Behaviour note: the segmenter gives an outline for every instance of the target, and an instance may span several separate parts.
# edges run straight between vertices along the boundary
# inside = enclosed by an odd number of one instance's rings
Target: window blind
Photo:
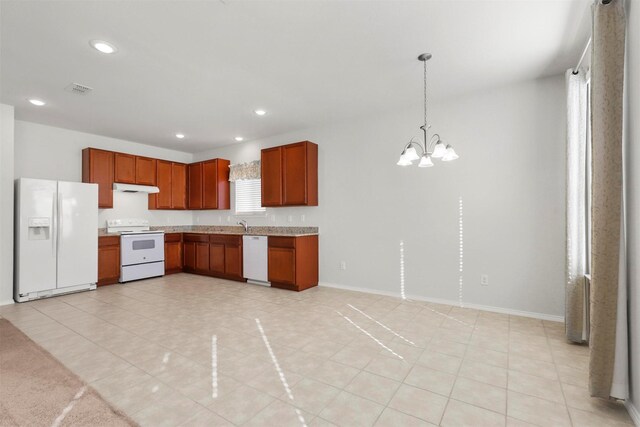
[[[258,213],[265,212],[266,208],[261,206],[261,179],[249,179],[247,180],[239,180],[235,181],[235,208],[236,214]]]

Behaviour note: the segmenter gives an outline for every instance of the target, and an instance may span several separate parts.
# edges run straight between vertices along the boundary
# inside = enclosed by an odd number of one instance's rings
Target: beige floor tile
[[[362,370],[345,388],[345,390],[353,394],[366,398],[382,405],[386,405],[395,393],[400,385],[400,383],[391,379],[373,374]]]
[[[462,402],[451,399],[449,402],[445,411],[442,421],[440,425],[444,427],[474,427],[478,426],[489,427],[495,426],[498,427],[506,425],[506,416]]]
[[[462,343],[452,341],[442,338],[433,338],[427,347],[427,349],[438,352],[453,356],[462,358],[466,351],[467,345]]]
[[[449,397],[450,394],[456,379],[455,375],[450,374],[418,365],[419,366],[414,366],[404,380],[404,383],[427,390]]]
[[[208,407],[218,415],[235,424],[242,424],[250,419],[274,400],[271,396],[247,386],[241,385],[228,393],[221,395]]]
[[[448,399],[440,395],[418,388],[402,384],[388,405],[388,407],[413,416],[437,425],[440,421],[447,403]]]
[[[376,427],[396,427],[400,426],[405,427],[423,427],[436,426],[432,424],[420,419],[387,407],[379,417],[375,424]]]
[[[536,425],[544,427],[551,425],[560,427],[565,426],[571,426],[567,407],[563,404],[556,403],[551,401],[511,391],[508,391],[507,404],[507,416]]]
[[[295,372],[302,375],[306,375],[317,368],[327,360],[325,358],[319,357],[303,351],[299,351],[294,353],[283,359],[279,359],[279,361],[281,368]]]
[[[451,394],[451,398],[502,414],[506,414],[506,408],[507,390],[503,388],[497,387],[465,378],[459,377],[456,381],[455,385]]]
[[[299,427],[308,423],[314,416],[286,403],[279,400],[276,400],[262,410],[246,423],[242,426],[253,427],[278,426],[285,427],[289,426],[294,427]]]
[[[575,408],[569,408],[570,416],[574,426],[587,427],[629,427],[634,425],[631,419],[627,416],[628,420],[620,419],[613,419],[607,416]]]
[[[232,427],[233,424],[208,409],[204,408],[193,416],[189,418],[178,426],[181,427]]]
[[[551,380],[544,378],[515,371],[509,371],[508,376],[508,389],[524,394],[526,394],[555,402],[559,402],[564,403],[564,397],[558,380]]]
[[[336,397],[340,390],[332,386],[312,379],[304,378],[291,388],[294,399],[291,403],[286,395],[281,396],[281,400],[285,401],[305,411],[316,415],[332,400]]]
[[[462,377],[468,378],[499,387],[507,388],[507,371],[506,369],[470,360],[464,360],[461,367],[458,375]]]
[[[273,397],[278,397],[283,395],[286,391],[283,380],[274,367],[268,369],[263,373],[252,379],[247,382],[248,385]],[[282,375],[284,375],[284,379],[288,387],[292,387],[304,377],[291,371],[282,371]]]
[[[140,424],[142,427],[147,426],[175,426],[184,422],[195,414],[204,408],[191,400],[177,393],[165,397],[146,406],[146,407],[132,415],[133,420]]]
[[[340,389],[344,388],[360,371],[352,367],[328,360],[307,375],[308,377],[325,383]]]
[[[328,420],[339,426],[372,426],[384,408],[383,406],[358,396],[343,391],[321,411],[320,416],[324,419]]]
[[[555,364],[548,362],[540,361],[520,356],[513,355],[509,357],[509,370],[521,372],[532,375],[541,377],[552,380],[557,380],[558,376]]]
[[[508,365],[508,353],[506,352],[498,351],[473,345],[469,345],[464,357],[466,359],[467,359],[498,367],[507,369]]]
[[[409,372],[411,368],[411,364],[397,358],[378,355],[364,368],[365,371],[389,378],[398,381],[403,381],[406,376]]]
[[[369,347],[362,347],[349,345],[343,348],[332,356],[331,360],[359,369],[363,369],[378,353],[378,349],[372,349]]]
[[[445,372],[451,374],[457,374],[463,359],[454,356],[450,356],[445,354],[429,350],[425,350],[417,361],[416,363],[427,367],[433,369]]]
[[[624,405],[620,402],[607,401],[602,399],[591,397],[587,388],[565,384],[562,387],[566,401],[567,407],[577,409],[595,414],[601,418],[608,419],[613,422],[627,423],[632,423],[631,419]]]

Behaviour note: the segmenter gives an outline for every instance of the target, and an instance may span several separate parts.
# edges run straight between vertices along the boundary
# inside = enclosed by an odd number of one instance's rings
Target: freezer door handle
[[[57,252],[60,253],[61,247],[61,242],[62,222],[63,224],[62,217],[62,194],[58,192],[57,199],[58,203],[57,214],[57,225],[56,229],[57,233]]]
[[[54,198],[52,198],[52,217],[51,215],[52,221],[51,239],[52,245],[52,250],[54,257],[56,254],[57,244],[56,231],[57,233],[56,214],[56,206],[57,200],[54,196]]]

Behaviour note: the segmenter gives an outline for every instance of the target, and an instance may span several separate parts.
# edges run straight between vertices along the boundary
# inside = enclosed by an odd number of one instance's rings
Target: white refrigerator
[[[98,185],[83,183],[21,178],[16,180],[15,191],[15,262],[14,301],[21,302],[77,291],[95,289],[97,280],[98,236]]]

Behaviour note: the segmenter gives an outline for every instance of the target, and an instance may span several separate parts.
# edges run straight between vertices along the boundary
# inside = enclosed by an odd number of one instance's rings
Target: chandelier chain
[[[427,76],[426,65],[426,61],[423,61],[424,69],[423,81],[424,99],[424,123],[425,129],[427,126]],[[426,146],[426,142],[425,140],[425,144]]]

